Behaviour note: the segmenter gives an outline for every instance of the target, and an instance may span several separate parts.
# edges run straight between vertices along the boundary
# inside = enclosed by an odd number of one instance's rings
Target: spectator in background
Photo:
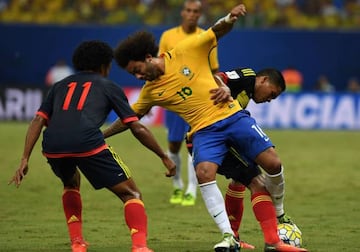
[[[48,71],[46,75],[45,82],[46,86],[52,86],[53,84],[74,73],[74,70],[68,65],[67,64],[65,60],[61,59],[59,59],[54,66],[51,67]]]
[[[356,93],[360,93],[360,83],[358,78],[354,77],[353,77],[349,79],[347,85],[347,91],[349,92]]]
[[[64,24],[87,24],[91,23],[104,24],[143,24],[152,26],[163,25],[174,25],[178,20],[176,15],[182,4],[183,0],[173,0],[169,1],[161,0],[108,0],[104,1],[94,0],[53,1],[7,0],[0,0],[0,20],[7,23]],[[248,7],[248,16],[238,25],[248,27],[286,27],[298,29],[305,28],[309,29],[328,28],[358,28],[360,21],[360,1],[356,0],[270,0],[266,1],[242,0]],[[208,21],[226,14],[226,11],[234,1],[211,0],[202,2],[203,7],[206,11],[202,17],[201,24],[207,27],[212,25]]]
[[[315,86],[315,90],[317,91],[326,92],[334,92],[335,90],[334,86],[331,83],[326,75],[320,75],[318,78],[317,82]]]
[[[285,80],[286,86],[286,90],[289,92],[297,92],[301,91],[303,82],[303,76],[301,72],[294,67],[292,66],[290,66],[288,67],[282,71],[283,76]]]
[[[341,24],[340,11],[332,0],[324,0],[320,2],[320,10],[322,25],[321,23],[322,27],[331,27],[335,28],[340,26]]]
[[[5,10],[7,8],[8,4],[8,0],[0,0],[0,12]]]

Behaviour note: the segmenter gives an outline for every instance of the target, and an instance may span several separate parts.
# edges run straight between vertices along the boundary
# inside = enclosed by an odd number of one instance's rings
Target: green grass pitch
[[[285,167],[286,185],[285,210],[295,221],[303,233],[303,245],[312,252],[349,252],[360,251],[360,196],[360,157],[359,152],[360,132],[352,131],[307,131],[265,130],[274,143]],[[41,138],[35,148],[30,163],[30,170],[19,189],[7,185],[19,163],[22,152],[27,123],[13,123],[1,122],[0,127],[0,165],[0,252],[63,252],[70,251],[67,230],[61,203],[62,186],[59,180],[53,175],[41,153]],[[136,183],[142,192],[147,211],[149,228],[148,245],[157,252],[200,252],[213,251],[212,246],[219,241],[221,236],[216,226],[205,208],[199,192],[196,206],[192,207],[172,206],[168,202],[172,187],[172,181],[164,176],[165,169],[159,159],[134,139],[128,131],[107,140],[132,170]],[[130,237],[123,216],[123,205],[116,197],[106,190],[95,191],[84,178],[81,191],[83,202],[84,237],[90,242],[89,252],[122,252],[130,251]],[[263,236],[251,210],[249,194],[247,191],[245,202],[245,211],[241,228],[241,238],[257,247],[255,251],[263,251]],[[164,128],[158,127],[151,130],[165,149],[166,137]],[[225,178],[218,176],[218,183],[224,194],[228,182]],[[185,159],[185,147],[182,153]]]

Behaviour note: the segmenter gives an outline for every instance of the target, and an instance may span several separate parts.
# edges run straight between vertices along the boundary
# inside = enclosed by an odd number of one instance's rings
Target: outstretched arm
[[[215,34],[217,39],[217,40],[229,32],[230,32],[233,27],[234,22],[235,23],[239,16],[244,16],[246,13],[246,8],[244,4],[240,4],[236,6],[235,6],[228,15],[218,20],[211,28]]]
[[[150,130],[138,121],[133,122],[129,123],[129,127],[133,135],[146,147],[150,150],[154,152],[158,157],[160,157],[163,163],[167,169],[167,171],[165,175],[168,177],[174,176],[176,173],[176,166],[175,164],[162,149],[154,137]]]
[[[120,133],[129,129],[129,126],[123,123],[121,119],[119,118],[113,122],[109,127],[104,130],[103,131],[103,135],[105,139],[112,136]],[[136,114],[138,115],[136,116],[140,119],[145,115]]]
[[[25,143],[20,165],[19,166],[11,180],[10,179],[9,184],[14,183],[18,188],[20,185],[22,180],[27,173],[29,168],[28,167],[28,162],[30,158],[33,149],[41,133],[42,128],[46,124],[46,120],[42,117],[38,115],[36,115],[34,119],[31,122],[28,128],[28,130],[26,136]]]
[[[103,131],[104,138],[107,138],[119,133],[120,133],[128,129],[128,127],[125,123],[124,125],[119,117],[117,120],[113,122],[110,126]]]

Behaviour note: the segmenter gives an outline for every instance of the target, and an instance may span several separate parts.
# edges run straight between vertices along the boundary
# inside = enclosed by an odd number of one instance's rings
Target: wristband
[[[232,23],[236,22],[231,19],[231,15],[230,13],[228,14],[224,17],[220,18],[215,24],[216,25],[224,21],[224,22],[230,24],[234,24]]]
[[[229,12],[229,14],[225,16],[223,20],[227,23],[232,24],[230,23],[234,23],[234,22],[231,18],[231,14]]]

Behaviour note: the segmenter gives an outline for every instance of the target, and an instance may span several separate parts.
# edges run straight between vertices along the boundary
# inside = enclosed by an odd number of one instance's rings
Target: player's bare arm
[[[25,144],[20,164],[14,175],[10,181],[9,180],[9,184],[10,184],[14,183],[16,187],[20,186],[22,180],[27,173],[29,168],[28,165],[29,160],[33,149],[41,133],[42,128],[46,125],[46,120],[42,117],[38,115],[36,115],[30,124],[26,135]]]
[[[109,127],[104,130],[103,131],[104,138],[107,138],[122,132],[128,129],[129,128],[128,125],[122,123],[121,119],[118,118],[118,119],[113,122]]]
[[[176,166],[175,164],[162,149],[149,129],[142,124],[138,121],[136,121],[128,124],[129,127],[133,135],[146,147],[160,157],[163,163],[167,169],[167,171],[165,175],[168,177],[174,176],[176,173]]]
[[[219,87],[214,89],[211,89],[210,92],[212,95],[211,94],[211,99],[214,100],[214,105],[218,104],[219,103],[226,103],[230,101],[231,102],[233,101],[233,97],[231,96],[231,92],[229,87],[225,84],[220,74],[213,74],[214,78]]]
[[[228,15],[218,20],[211,28],[215,34],[217,39],[221,38],[223,36],[229,32],[233,27],[233,25],[240,16],[245,16],[246,14],[246,8],[244,4],[240,4],[236,6],[235,6]]]
[[[122,122],[120,118],[119,118],[113,122],[109,127],[104,130],[103,131],[103,135],[105,139],[112,136],[120,133],[129,129],[129,126],[123,123]],[[136,114],[138,115],[136,116],[140,119],[145,115]],[[150,113],[149,111],[147,114]]]

